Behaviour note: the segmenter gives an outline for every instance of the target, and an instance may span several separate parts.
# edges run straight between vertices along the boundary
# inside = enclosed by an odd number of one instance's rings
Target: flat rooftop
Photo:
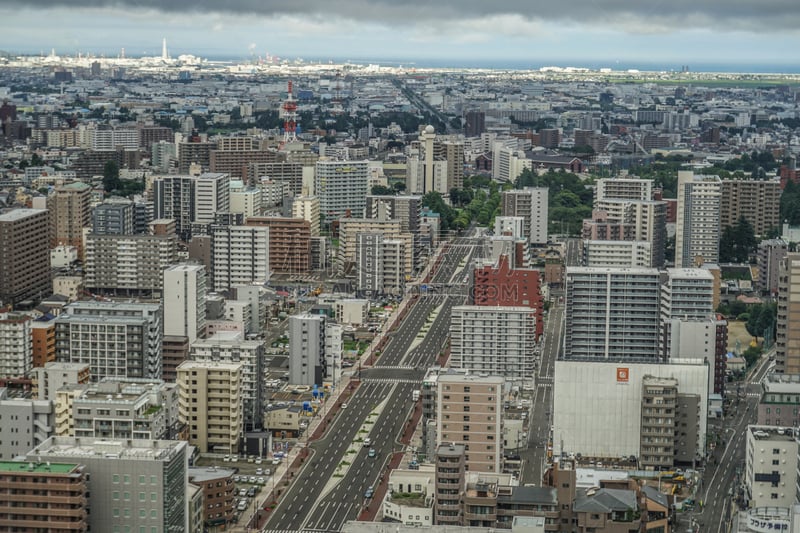
[[[52,463],[41,462],[31,463],[24,461],[0,461],[0,472],[9,473],[57,473],[62,474],[72,472],[78,465],[78,463]]]

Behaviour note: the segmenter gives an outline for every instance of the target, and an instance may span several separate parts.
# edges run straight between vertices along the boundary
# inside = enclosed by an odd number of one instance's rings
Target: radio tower
[[[284,144],[296,141],[297,115],[297,104],[293,97],[293,88],[292,81],[288,80],[288,86],[287,97],[282,106],[284,121]]]

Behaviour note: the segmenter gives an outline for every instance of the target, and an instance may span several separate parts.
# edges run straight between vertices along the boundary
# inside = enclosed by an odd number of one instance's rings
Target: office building
[[[270,231],[269,227],[213,225],[211,229],[212,237],[212,283],[214,291],[226,291],[237,285],[256,283],[264,284],[269,280],[270,266],[269,246],[270,242]]]
[[[720,218],[721,231],[737,224],[740,217],[744,217],[753,227],[755,235],[764,236],[773,230],[780,228],[780,205],[781,189],[779,180],[733,179],[726,179],[721,181],[721,195]]]
[[[356,281],[356,290],[363,295],[378,295],[384,293],[383,268],[383,262],[384,238],[382,233],[371,233],[361,232],[356,235],[356,265],[355,269]]]
[[[788,242],[782,239],[771,239],[761,241],[758,246],[757,261],[759,275],[756,284],[759,291],[763,294],[772,296],[776,296],[778,292],[780,265],[788,252]]]
[[[525,218],[524,229],[525,234],[532,245],[542,245],[548,243],[548,196],[549,192],[547,188],[529,187],[521,190],[510,190],[502,192],[502,215],[507,216],[518,216]]]
[[[499,216],[495,218],[494,234],[497,236],[509,236],[515,239],[527,239],[527,235],[525,233],[525,220],[523,217],[513,216]]]
[[[402,231],[402,223],[398,220],[358,218],[342,218],[339,224],[339,246],[336,261],[337,271],[349,274],[357,264],[357,237],[359,233],[378,233],[383,234],[385,240],[397,240],[405,242],[403,268],[402,275],[411,275],[413,271],[413,234]]]
[[[285,183],[287,187],[287,191],[295,195],[301,195],[304,172],[304,167],[302,163],[296,162],[275,162],[273,163],[248,163],[247,168],[247,181],[255,181],[259,178],[263,179],[268,177],[270,181],[276,182]],[[313,165],[309,168],[313,169]]]
[[[190,343],[204,335],[206,319],[205,307],[206,287],[206,278],[205,269],[202,265],[184,264],[170,266],[163,272],[164,280],[163,304],[164,310],[164,336],[186,337]]]
[[[27,300],[37,301],[51,294],[52,288],[50,277],[50,269],[48,239],[49,214],[47,210],[37,209],[15,209],[0,213],[0,278],[0,302],[4,305],[17,305]]]
[[[178,387],[174,384],[167,384],[160,380],[126,379],[106,378],[99,382],[88,386],[72,398],[70,423],[75,437],[115,439],[171,440],[180,438],[182,433],[178,420]]]
[[[0,378],[18,378],[27,376],[33,366],[31,317],[26,315],[0,312]]]
[[[748,425],[746,435],[746,462],[744,476],[745,497],[750,508],[758,508],[771,507],[788,509],[794,506],[796,502],[798,451],[798,443],[792,428],[780,428],[772,426]]]
[[[367,161],[321,161],[316,161],[314,191],[320,202],[320,212],[325,224],[344,217],[348,212],[352,216],[360,216],[364,211],[366,197],[368,190],[369,173]]]
[[[701,409],[698,395],[680,394],[677,379],[646,376],[643,378],[641,414],[639,465],[648,469],[669,469],[676,463],[689,463],[694,461],[698,436],[699,418]]]
[[[269,227],[269,264],[272,271],[278,273],[290,273],[305,274],[310,270],[311,246],[311,223],[302,218],[264,217],[251,217],[247,219],[246,226]]]
[[[177,378],[177,367],[189,358],[190,348],[190,343],[188,337],[163,335],[162,344],[162,379],[166,382],[175,383]]]
[[[264,404],[262,386],[265,352],[263,341],[253,340],[245,340],[242,332],[221,331],[205,339],[197,341],[190,346],[190,360],[197,362],[208,362],[241,363],[241,394],[243,406],[243,423],[245,431],[253,431],[262,428],[262,416]]]
[[[566,271],[564,359],[605,360],[656,361],[658,357],[660,322],[660,275],[658,270],[649,268],[607,268],[567,267]]]
[[[541,276],[541,271],[532,269],[512,268],[508,255],[501,255],[496,263],[476,267],[473,272],[473,287],[472,300],[473,305],[494,307],[499,306],[524,307],[530,308],[534,312],[536,324],[535,328],[537,341],[543,332],[543,304],[540,290]]]
[[[89,531],[89,498],[90,491],[86,468],[74,457],[71,461],[49,462],[41,462],[37,457],[36,462],[0,461],[0,507],[4,510],[0,515],[0,528],[6,531],[30,532],[35,531],[84,533]]]
[[[103,302],[87,301],[68,304],[56,320],[56,355],[58,361],[89,364],[92,379],[97,380],[108,377],[160,379],[162,370],[161,356],[162,342],[162,312],[160,304]]]
[[[225,173],[203,173],[194,180],[195,190],[192,223],[209,224],[214,223],[217,213],[226,213],[231,211],[230,206],[230,176]]]
[[[470,110],[465,113],[465,118],[464,131],[465,137],[479,137],[484,133],[486,128],[485,123],[485,114],[483,111],[475,110]]]
[[[264,208],[263,193],[261,189],[253,187],[245,187],[241,181],[231,181],[230,200],[230,212],[236,214],[240,214],[247,217],[261,216]]]
[[[69,462],[84,465],[86,475],[91,477],[91,491],[88,495],[88,508],[92,510],[88,516],[89,530],[118,532],[146,530],[161,533],[181,533],[187,530],[186,501],[186,472],[188,445],[185,441],[106,440],[69,437],[52,437],[29,452],[24,461],[36,464],[42,461],[57,463]]]
[[[301,218],[309,222],[310,228],[310,233],[311,237],[319,237],[320,233],[320,204],[319,199],[315,196],[301,196],[294,198],[292,205],[292,218]]]
[[[775,343],[775,371],[784,374],[800,374],[800,290],[800,254],[791,252],[781,260],[778,287],[778,320]]]
[[[455,368],[464,368],[476,373],[487,373],[513,379],[532,379],[535,369],[536,324],[536,313],[529,307],[457,306],[452,308],[451,327],[451,365]]]
[[[222,173],[204,173],[198,176],[181,175],[177,176],[166,176],[158,178],[153,181],[154,217],[158,219],[171,219],[175,221],[176,232],[181,240],[188,242],[191,237],[191,227],[193,223],[202,224],[210,224],[214,222],[217,213],[225,213],[230,212],[230,178],[228,174]]]
[[[186,361],[177,368],[177,381],[179,392],[179,415],[181,422],[187,425],[190,443],[198,448],[201,453],[234,454],[238,453],[243,433],[243,406],[242,389],[243,363],[212,361]]]
[[[171,221],[157,220],[150,223],[151,234],[123,235],[99,235],[89,234],[86,238],[86,256],[84,266],[85,274],[84,285],[88,290],[126,295],[139,295],[150,296],[160,294],[163,287],[163,270],[176,262],[177,256],[177,238]]]
[[[454,188],[463,189],[464,167],[464,145],[463,141],[442,140],[436,140],[433,147],[435,159],[446,162],[446,194]]]
[[[437,445],[452,443],[465,446],[465,468],[471,472],[498,473],[502,471],[503,450],[502,445],[502,395],[504,379],[496,375],[460,374],[444,374],[439,376],[437,383]]]
[[[695,175],[690,171],[678,171],[675,259],[675,266],[684,268],[719,262],[720,214],[721,182],[718,176],[702,175]]]
[[[81,182],[74,182],[57,188],[47,199],[47,208],[50,213],[50,248],[60,245],[74,246],[78,249],[79,257],[83,258],[83,230],[91,225],[91,186]]]
[[[573,453],[588,457],[617,460],[621,457],[636,456],[641,462],[643,453],[650,456],[646,461],[654,463],[667,460],[652,447],[672,446],[673,450],[673,461],[700,461],[705,458],[709,385],[709,366],[704,360],[696,359],[673,362],[666,364],[660,362],[644,363],[625,361],[596,362],[557,360],[555,364],[554,391],[553,430],[554,457]],[[657,388],[674,388],[675,382],[665,382],[648,390],[647,385],[658,384],[661,380],[676,380],[677,392],[671,393],[676,399],[675,420],[668,424],[664,415],[660,424],[655,412],[646,410],[656,406]],[[642,437],[666,439],[658,444]],[[680,450],[680,455],[674,455],[675,450]]]

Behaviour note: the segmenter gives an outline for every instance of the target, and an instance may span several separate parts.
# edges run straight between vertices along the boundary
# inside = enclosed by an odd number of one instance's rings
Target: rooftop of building
[[[465,453],[465,449],[464,445],[460,444],[450,443],[452,444],[443,444],[439,445],[436,451],[436,456],[450,457],[454,457],[461,456]]]
[[[502,494],[498,495],[498,501],[502,501],[507,503],[530,504],[540,504],[558,506],[557,489],[549,487],[523,486],[517,486],[512,488],[511,494]]]
[[[713,280],[713,275],[708,269],[700,268],[668,268],[666,270],[670,278],[702,279]]]
[[[18,461],[0,461],[0,472],[5,473],[35,474],[49,473],[64,474],[69,473],[78,468],[79,464],[75,463],[36,462]]]
[[[173,265],[165,269],[167,271],[173,271],[192,272],[204,270],[205,266],[198,264],[192,264],[185,263],[181,264]]]
[[[189,480],[201,483],[213,480],[230,477],[234,475],[235,471],[231,469],[222,468],[218,468],[215,466],[210,467],[191,467],[187,469],[187,475]]]
[[[795,432],[792,428],[788,428],[773,426],[765,426],[751,425],[747,428],[749,433],[756,440],[780,441],[793,442],[795,441]]]
[[[646,275],[658,277],[660,272],[657,268],[641,267],[594,267],[572,266],[567,266],[566,271],[567,275],[574,274],[610,274],[633,275]]]
[[[636,494],[633,490],[617,489],[594,489],[579,492],[574,503],[573,508],[575,512],[587,512],[600,513],[621,512],[637,509]]]
[[[60,191],[62,190],[67,191],[84,191],[92,188],[91,186],[85,183],[78,181],[60,186],[57,190]]]
[[[451,383],[474,382],[480,384],[502,385],[505,380],[504,376],[490,375],[486,373],[465,373],[449,374],[440,374],[438,377],[439,382],[444,383]]]
[[[234,371],[242,369],[244,365],[242,362],[230,363],[218,361],[203,361],[185,360],[178,367],[179,370],[195,369],[224,370],[229,371]]]
[[[37,446],[27,454],[29,459],[40,455],[51,456],[85,458],[97,458],[150,461],[157,460],[169,460],[173,454],[188,446],[185,441],[154,440],[115,440],[80,437],[58,437],[50,438]]]
[[[20,208],[0,213],[0,222],[13,222],[21,220],[28,217],[49,212],[45,209],[36,209]]]

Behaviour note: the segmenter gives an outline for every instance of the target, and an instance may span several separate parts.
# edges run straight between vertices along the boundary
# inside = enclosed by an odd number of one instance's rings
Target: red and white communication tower
[[[293,97],[293,85],[291,80],[288,80],[288,86],[287,97],[282,106],[284,122],[284,143],[292,142],[296,141],[297,117],[297,104]]]

